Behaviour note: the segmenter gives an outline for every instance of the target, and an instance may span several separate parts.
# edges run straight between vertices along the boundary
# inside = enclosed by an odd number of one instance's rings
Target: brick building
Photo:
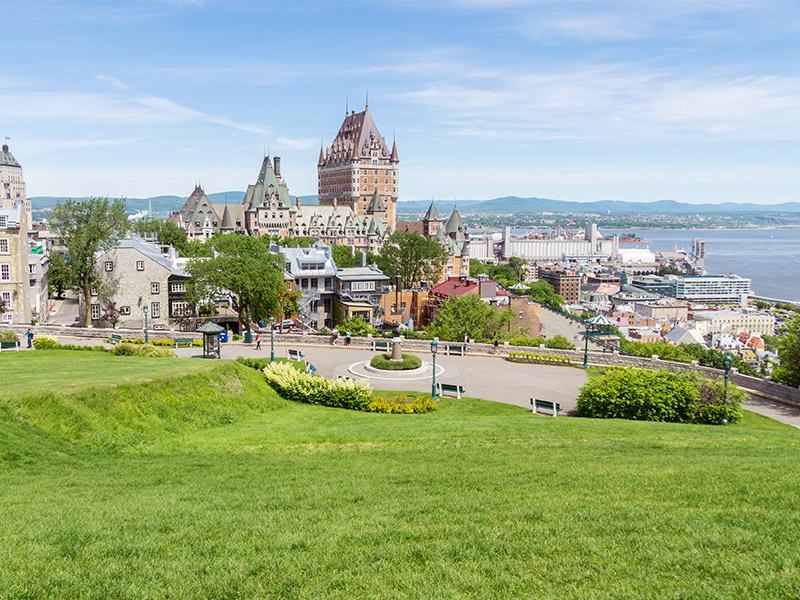
[[[580,298],[580,290],[581,276],[570,271],[556,271],[539,269],[539,278],[553,286],[555,293],[562,297],[567,304],[575,304],[579,302]]]
[[[318,195],[320,205],[348,206],[358,215],[371,214],[384,218],[390,231],[394,231],[396,222],[395,206],[398,197],[399,161],[395,142],[390,151],[366,106],[364,112],[347,114],[331,146],[320,150],[318,165]],[[377,193],[377,201],[373,198]]]

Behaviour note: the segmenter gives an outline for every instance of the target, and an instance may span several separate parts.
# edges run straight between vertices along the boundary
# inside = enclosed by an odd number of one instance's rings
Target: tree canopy
[[[87,307],[91,297],[91,288],[98,280],[95,262],[97,255],[113,248],[117,239],[124,236],[130,227],[127,217],[125,199],[118,199],[111,201],[107,198],[89,198],[81,200],[68,199],[64,202],[58,202],[53,209],[49,227],[59,237],[63,239],[68,258],[66,264],[72,283],[81,293],[83,299],[84,323],[87,327],[92,325],[91,314]]]
[[[266,320],[270,315],[280,320],[287,314],[292,314],[296,301],[284,280],[285,261],[281,255],[269,252],[269,240],[234,234],[216,237],[209,241],[218,254],[210,258],[197,258],[189,261],[186,268],[190,276],[187,286],[187,298],[194,304],[206,305],[212,303],[219,296],[228,296],[231,300],[231,308],[237,313],[245,329],[249,329],[251,322]]]
[[[778,339],[777,346],[779,354],[780,366],[775,369],[773,374],[776,380],[787,385],[794,387],[800,386],[800,315],[797,315],[787,326],[783,336]]]
[[[465,334],[471,338],[481,341],[491,341],[495,339],[500,339],[508,335],[506,330],[513,317],[512,311],[508,310],[499,311],[481,300],[477,294],[470,294],[462,296],[454,296],[446,301],[439,307],[435,320],[427,329],[430,334],[445,340],[460,341],[464,339]]]
[[[188,244],[186,231],[171,221],[165,220],[141,219],[134,224],[133,229],[144,237],[148,237],[148,235],[155,235],[159,243],[163,245],[170,245],[177,250],[181,256],[187,256],[188,252]]]
[[[361,252],[353,252],[353,247],[342,245],[332,245],[332,257],[334,262],[338,268],[345,268],[356,267],[360,265],[360,260]]]
[[[402,285],[406,288],[410,288],[420,285],[423,281],[432,282],[437,279],[448,257],[447,253],[435,240],[423,236],[415,232],[402,232],[398,231],[391,234],[382,248],[376,261],[383,273],[393,281],[396,275],[401,275]]]

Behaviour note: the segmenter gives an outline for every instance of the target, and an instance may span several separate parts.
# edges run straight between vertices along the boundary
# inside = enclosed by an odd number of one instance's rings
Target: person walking
[[[256,343],[256,350],[260,350],[261,349],[261,345],[260,334],[258,333],[257,332],[255,337]]]
[[[34,337],[34,333],[32,332],[30,328],[26,331],[25,335],[27,339],[27,348],[30,349],[32,348],[32,341]]]
[[[497,339],[495,339],[493,344],[494,350],[494,354],[497,355],[499,350],[499,343]]]

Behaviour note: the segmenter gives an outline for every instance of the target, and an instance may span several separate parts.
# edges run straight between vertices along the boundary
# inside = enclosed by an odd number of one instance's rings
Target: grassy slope
[[[135,446],[137,454],[82,449],[7,416],[0,431],[13,431],[13,439],[0,437],[0,444],[26,444],[39,450],[31,458],[0,469],[0,597],[161,598],[165,597],[374,598],[794,598],[800,595],[800,554],[796,542],[800,526],[797,503],[800,438],[797,431],[750,413],[741,426],[717,427],[538,417],[516,407],[478,401],[444,399],[438,412],[426,415],[379,415],[268,401],[269,413],[255,406],[230,425],[201,429],[191,423],[175,432],[159,426],[150,429],[150,444]]]

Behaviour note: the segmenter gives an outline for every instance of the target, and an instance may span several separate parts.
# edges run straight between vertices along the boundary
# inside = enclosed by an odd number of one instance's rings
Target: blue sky
[[[370,110],[386,139],[396,136],[401,163],[400,199],[487,199],[508,194],[582,201],[606,199],[652,201],[668,198],[689,203],[800,201],[800,4],[790,0],[420,0],[350,3],[189,0],[4,2],[0,97],[0,136],[10,136],[12,151],[25,169],[29,195],[100,195],[138,197],[165,194],[188,195],[199,180],[207,191],[244,190],[256,177],[264,151],[282,156],[282,170],[293,195],[314,194],[320,139],[329,145],[343,119],[347,100],[351,109],[362,110],[368,89]]]

